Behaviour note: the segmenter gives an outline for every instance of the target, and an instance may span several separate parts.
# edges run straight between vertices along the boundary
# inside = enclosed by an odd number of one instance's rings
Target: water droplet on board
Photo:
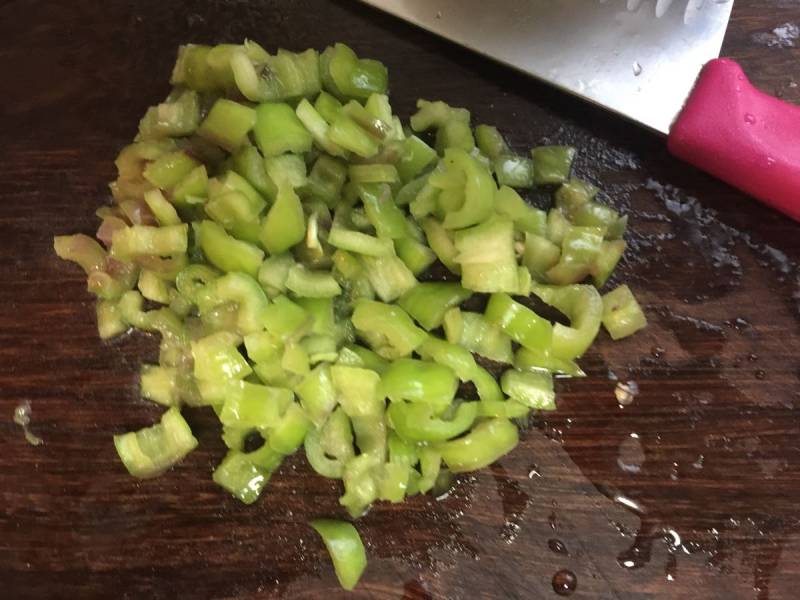
[[[548,546],[551,551],[557,554],[568,555],[569,553],[564,543],[560,540],[552,538],[548,540]]]
[[[638,384],[634,381],[629,381],[627,382],[618,382],[615,389],[615,396],[620,406],[627,406],[633,403],[634,400],[639,391]]]
[[[575,590],[577,586],[577,578],[574,573],[566,569],[562,569],[553,576],[552,583],[553,589],[558,595],[565,596],[571,595]]]
[[[755,375],[756,379],[760,380],[764,380],[766,377],[766,373],[764,370],[760,369],[756,371],[755,370]]]
[[[621,441],[618,451],[617,464],[622,471],[633,474],[639,473],[645,460],[645,454],[637,434],[633,434]]]
[[[756,117],[751,113],[745,113],[744,118],[745,123],[752,125],[756,123]]]

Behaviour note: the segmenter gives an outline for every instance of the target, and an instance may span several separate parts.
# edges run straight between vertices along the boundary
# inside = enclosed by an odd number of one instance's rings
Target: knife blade
[[[668,135],[668,148],[676,156],[738,188],[800,222],[800,108],[764,94],[752,86],[736,62],[718,58],[733,6],[731,0],[362,0],[367,3],[635,121],[656,132]]]
[[[661,17],[656,17],[654,7],[646,2],[635,10],[627,10],[626,0],[569,0],[365,0],[373,5],[475,51],[518,69],[665,134],[683,105],[703,65],[719,54],[734,1],[707,0],[690,12],[684,9],[685,1],[672,3]]]

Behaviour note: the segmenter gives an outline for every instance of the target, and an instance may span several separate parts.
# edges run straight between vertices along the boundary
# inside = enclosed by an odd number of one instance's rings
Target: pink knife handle
[[[728,59],[715,59],[705,66],[685,106],[670,131],[667,145],[674,155],[753,196],[800,222],[800,107],[781,101],[754,88],[750,83],[737,63]]]

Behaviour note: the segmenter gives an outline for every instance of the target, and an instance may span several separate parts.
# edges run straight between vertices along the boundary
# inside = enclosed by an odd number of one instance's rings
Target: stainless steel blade
[[[734,0],[688,0],[674,0],[661,17],[656,17],[656,0],[633,1],[636,10],[627,10],[628,0],[418,0],[364,0],[373,5],[471,49],[521,70],[666,134],[688,95],[703,65],[719,54]],[[667,4],[659,0],[660,10]]]

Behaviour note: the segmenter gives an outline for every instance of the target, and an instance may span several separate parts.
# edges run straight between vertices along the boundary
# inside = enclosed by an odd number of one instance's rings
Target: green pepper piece
[[[249,132],[256,124],[256,112],[251,108],[224,98],[220,98],[214,104],[198,130],[198,135],[206,139],[232,153],[246,141]]]
[[[552,343],[553,356],[564,359],[573,359],[582,355],[588,348],[596,336],[599,329],[603,311],[603,303],[599,294],[594,286],[586,285],[549,286],[537,284],[533,286],[533,293],[541,298],[544,302],[553,306],[570,319],[570,327],[558,323],[553,326]]]
[[[98,300],[96,307],[96,314],[98,333],[100,338],[104,340],[109,339],[124,332],[128,329],[128,325],[122,317],[119,308],[115,302],[107,300]]]
[[[342,189],[347,178],[347,165],[341,161],[323,154],[317,160],[312,167],[308,177],[305,192],[310,197],[321,200],[329,207],[336,206],[341,197]]]
[[[498,214],[503,215],[513,220],[517,229],[529,233],[544,236],[546,232],[546,213],[526,203],[516,191],[506,185],[502,185],[495,196],[495,208]]]
[[[494,361],[506,363],[512,362],[511,338],[507,335],[497,326],[487,321],[481,313],[461,311],[457,308],[453,308],[445,314],[443,323],[447,340],[453,344],[459,344],[468,350]]]
[[[424,330],[417,327],[407,313],[400,307],[370,300],[362,299],[357,302],[352,317],[354,327],[363,334],[369,334],[376,343],[373,349],[382,357],[391,359],[407,356],[426,340],[427,335]]]
[[[430,406],[438,412],[442,411],[450,405],[454,398],[458,383],[456,375],[449,367],[432,362],[406,358],[399,358],[391,363],[389,367],[383,374],[381,380],[381,386],[382,394],[395,402],[406,400],[415,403],[422,403]]]
[[[198,161],[191,157],[183,151],[174,151],[160,156],[146,166],[141,175],[153,186],[164,189],[171,189],[182,180],[185,176],[199,165]]]
[[[568,219],[563,214],[560,209],[554,208],[548,212],[547,219],[547,225],[546,236],[551,242],[560,246],[567,232],[570,228],[572,226]]]
[[[478,417],[490,417],[506,419],[518,419],[527,417],[531,410],[529,407],[513,400],[482,400],[478,404]]]
[[[208,296],[202,301],[217,305],[227,302],[235,302],[237,306],[237,330],[243,335],[256,332],[260,332],[263,328],[262,321],[262,314],[268,303],[266,296],[257,281],[250,276],[240,272],[231,272],[216,279],[208,285],[203,294]]]
[[[434,443],[446,441],[463,433],[469,429],[477,416],[478,408],[478,402],[463,402],[459,404],[452,419],[448,420],[436,417],[431,406],[424,404],[409,403],[400,401],[390,403],[387,412],[391,425],[400,436],[409,441]]]
[[[436,448],[441,454],[443,460],[452,473],[457,473],[478,470],[494,462],[502,456],[510,452],[518,444],[518,434],[516,426],[510,420],[499,418],[491,418],[480,423],[472,429],[470,433],[458,439],[439,444]]]
[[[334,226],[329,233],[328,242],[335,247],[364,255],[377,256],[386,256],[392,254],[392,243],[390,239],[382,239],[357,231],[353,231],[340,226]]]
[[[378,297],[385,302],[390,302],[395,300],[418,283],[414,275],[400,258],[392,254],[387,256],[362,256],[361,261],[367,278]]]
[[[273,335],[266,331],[257,331],[244,336],[243,341],[250,361],[257,363],[270,361],[279,356],[283,345]]]
[[[453,148],[447,150],[443,159],[448,169],[454,169],[463,172],[465,178],[464,197],[463,205],[457,210],[446,215],[443,222],[443,226],[448,229],[460,229],[483,222],[492,214],[496,189],[495,183],[487,170],[463,149]]]
[[[365,549],[356,529],[350,523],[329,519],[314,519],[310,524],[321,537],[332,559],[336,575],[342,588],[349,591],[353,590],[367,565],[367,561]]]
[[[265,168],[268,175],[278,188],[284,185],[295,189],[305,187],[307,180],[306,165],[304,159],[301,155],[291,154],[288,153],[276,156],[269,156],[264,159]]]
[[[286,282],[290,269],[296,264],[291,254],[287,252],[286,253],[273,255],[265,259],[258,270],[258,280],[270,296],[275,296],[286,291]]]
[[[382,414],[384,403],[378,392],[378,388],[381,378],[379,374],[368,369],[339,365],[333,365],[330,372],[334,387],[337,392],[337,400],[349,418],[374,416]]]
[[[267,174],[263,157],[255,146],[242,146],[233,156],[233,167],[236,173],[245,179],[258,193],[274,202],[277,192],[277,186]]]
[[[536,186],[564,183],[569,177],[573,161],[577,151],[575,148],[567,146],[539,146],[531,150],[534,170],[534,182]]]
[[[604,230],[599,228],[573,226],[568,229],[563,237],[559,262],[548,270],[545,275],[548,281],[555,284],[562,285],[579,282],[586,278],[596,261],[602,248]]]
[[[509,369],[501,375],[501,385],[503,392],[513,400],[533,409],[542,410],[555,410],[555,396],[552,377],[549,372],[543,370],[533,371],[524,371]]]
[[[199,101],[197,93],[192,90],[184,90],[176,95],[174,91],[168,100],[148,109],[139,124],[139,134],[136,138],[143,140],[167,137],[179,137],[191,135],[197,128],[199,121]]]
[[[207,260],[216,267],[226,272],[239,271],[254,277],[256,276],[264,256],[263,251],[249,243],[238,240],[228,235],[222,227],[213,221],[203,221],[193,224],[198,244]]]
[[[306,231],[304,215],[301,202],[294,190],[289,185],[279,185],[276,200],[262,223],[259,238],[262,245],[270,254],[280,254],[303,240]]]
[[[328,298],[340,295],[342,291],[339,285],[329,272],[315,271],[311,271],[300,265],[295,264],[289,270],[286,282],[286,287],[291,291],[301,297],[312,298]]]
[[[529,271],[534,279],[539,282],[543,282],[547,279],[545,273],[559,262],[561,251],[560,247],[542,236],[530,233],[526,233],[525,238],[525,243],[522,261]]]
[[[343,157],[347,154],[345,150],[330,140],[328,136],[329,124],[317,110],[305,97],[297,106],[295,111],[298,118],[309,132],[311,135],[315,144],[322,150],[333,156],[339,156]]]
[[[139,278],[137,286],[143,297],[151,301],[163,304],[168,304],[170,300],[170,288],[167,282],[157,276],[154,272],[144,269],[139,272]]]
[[[491,160],[495,159],[510,152],[508,145],[496,127],[485,125],[478,125],[475,129],[475,137],[480,152]]]
[[[343,473],[344,465],[354,456],[353,439],[350,420],[341,407],[337,407],[328,418],[320,430],[310,430],[306,436],[304,443],[305,452],[310,464],[315,471],[324,477],[340,479]]]
[[[527,370],[537,370],[544,369],[548,371],[576,377],[584,377],[585,374],[578,364],[572,360],[559,358],[553,355],[552,349],[540,350],[530,350],[526,348],[520,348],[516,354],[513,363],[516,369]]]
[[[626,244],[624,240],[612,240],[602,242],[599,254],[590,268],[590,272],[592,276],[595,287],[600,288],[604,285],[613,272],[616,266],[624,253],[626,248]]]
[[[459,305],[471,297],[472,292],[455,283],[437,282],[424,282],[418,284],[404,293],[397,302],[401,307],[428,331],[438,328],[442,325],[445,313],[451,308]]]
[[[181,225],[181,220],[172,204],[166,199],[161,191],[157,189],[153,189],[145,192],[144,197],[145,202],[157,220],[159,225],[164,226],[170,226]]]
[[[409,237],[406,237],[395,240],[395,252],[415,277],[426,271],[436,260],[436,254],[427,246],[423,243]]]
[[[488,321],[497,325],[516,342],[527,348],[534,350],[543,350],[550,347],[553,337],[553,327],[551,323],[523,305],[516,302],[507,294],[497,293],[492,295],[486,309],[485,316]]]
[[[478,292],[503,292],[516,293],[519,283],[516,258],[514,247],[514,234],[512,221],[505,218],[494,218],[477,226],[456,232],[454,244],[458,252],[455,260],[461,265],[461,282],[465,288]]]
[[[593,200],[599,191],[597,187],[589,183],[576,178],[572,178],[562,184],[555,193],[555,197],[556,205],[568,219],[574,222],[574,218],[581,208]],[[605,224],[601,223],[597,226],[602,226]]]
[[[219,415],[220,422],[227,427],[254,428],[263,429],[277,426],[283,413],[292,402],[293,396],[292,392],[286,389],[255,384],[244,381],[224,382],[223,387],[224,402]]]
[[[323,54],[325,59],[321,61],[321,67],[323,82],[328,90],[338,96],[366,99],[373,93],[384,94],[388,88],[388,72],[385,66],[378,61],[367,59],[359,59],[353,50],[341,43],[337,43],[331,48],[327,48]],[[328,85],[329,80],[334,86]]]
[[[310,315],[301,307],[282,294],[273,299],[271,303],[262,310],[262,318],[265,328],[275,337],[283,341],[294,339],[298,339],[308,331],[312,325]]]
[[[492,163],[493,169],[499,185],[520,188],[529,188],[533,187],[534,179],[533,160],[525,157],[510,154],[506,154],[495,158]]]
[[[191,205],[191,198],[202,198],[207,195],[208,177],[207,171],[205,165],[201,165],[188,172],[174,187],[172,191],[172,199],[173,203],[181,207]]]
[[[357,344],[349,344],[341,350],[337,363],[352,366],[358,366],[375,371],[381,375],[388,368],[389,362],[376,353],[364,347]]]
[[[285,456],[292,454],[302,445],[310,426],[310,422],[304,411],[299,404],[291,401],[283,415],[275,426],[270,428],[267,438],[267,443],[271,449]]]
[[[492,375],[476,363],[471,353],[465,348],[430,335],[418,350],[419,354],[425,358],[431,359],[437,363],[451,368],[461,381],[472,381],[475,385],[480,398],[488,400],[502,400],[500,388]]]
[[[475,140],[469,124],[458,120],[450,119],[438,128],[436,136],[436,149],[438,153],[442,154],[449,149],[459,149],[470,153],[475,147]]]
[[[627,285],[621,285],[602,297],[603,310],[602,321],[603,325],[614,340],[622,339],[647,326],[647,320],[639,304],[630,289]]]
[[[401,147],[400,162],[396,165],[402,182],[408,182],[415,178],[434,162],[437,157],[436,151],[415,135],[410,135],[403,142]]]
[[[159,423],[137,431],[114,436],[114,443],[119,457],[130,474],[139,478],[150,478],[158,475],[184,458],[198,443],[177,407],[172,407],[163,414]]]
[[[173,69],[170,81],[171,85],[185,85],[193,90],[202,91],[211,91],[218,88],[207,63],[207,57],[211,48],[205,45],[187,44],[179,46],[177,59]]]
[[[374,156],[378,153],[379,147],[378,141],[367,133],[364,129],[342,110],[337,113],[328,130],[328,140],[338,146],[350,151],[363,158],[370,158]]]
[[[313,141],[312,136],[297,116],[291,106],[285,103],[262,103],[255,109],[256,119],[254,130],[254,137],[259,148],[265,157],[277,156],[287,152],[296,153],[304,153],[310,151]]]
[[[97,241],[90,237],[84,234],[73,234],[75,235],[55,236],[53,246],[56,254],[59,258],[73,262],[79,265],[84,271],[88,275],[96,271],[101,271],[105,269],[106,263],[107,253]]]
[[[374,228],[379,238],[387,238],[396,239],[406,237],[408,229],[403,212],[393,201],[390,188],[387,184],[363,183],[358,186],[358,192],[364,206],[367,217]]]
[[[236,348],[241,341],[238,335],[227,332],[219,332],[191,342],[191,347],[194,360],[194,375],[199,379],[205,379],[215,381],[222,381],[230,379],[243,379],[252,373],[252,369]]]
[[[331,375],[330,366],[326,364],[321,364],[314,368],[310,373],[306,375],[302,382],[295,390],[300,399],[301,405],[317,429],[322,427],[337,405],[336,393]]]
[[[461,269],[457,259],[458,251],[453,240],[452,234],[433,218],[425,218],[419,223],[422,227],[429,245],[441,263],[450,271],[455,274],[461,274]]]
[[[228,491],[243,503],[248,505],[253,503],[257,500],[270,478],[271,472],[254,464],[248,455],[238,451],[231,450],[213,472],[213,481]]]
[[[423,99],[418,99],[416,104],[418,111],[410,117],[410,121],[411,129],[415,132],[424,131],[433,128],[439,128],[449,121],[453,120],[468,124],[470,120],[470,114],[468,110],[461,108],[454,108],[442,101],[435,101],[431,102]]]
[[[166,256],[173,256],[185,253],[188,247],[188,225],[182,224],[159,227],[140,225],[133,225],[129,227],[118,229],[113,232],[110,256],[120,261],[130,261],[136,257],[149,255]]]

